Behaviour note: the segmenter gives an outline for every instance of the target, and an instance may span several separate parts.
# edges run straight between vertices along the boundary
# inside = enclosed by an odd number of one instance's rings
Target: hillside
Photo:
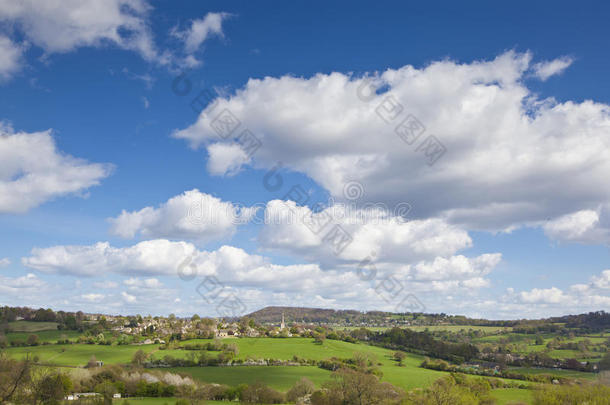
[[[283,313],[285,318],[286,322],[344,324],[348,324],[369,323],[377,321],[382,321],[392,314],[378,311],[364,312],[353,310],[338,310],[318,308],[294,307],[270,306],[251,313],[245,316],[253,319],[257,322],[264,324],[273,323],[279,323]]]

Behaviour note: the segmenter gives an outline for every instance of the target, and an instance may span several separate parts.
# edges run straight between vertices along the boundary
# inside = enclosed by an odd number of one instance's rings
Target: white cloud
[[[10,259],[6,258],[0,258],[0,267],[5,267],[11,264],[11,263]]]
[[[231,176],[237,174],[243,165],[248,163],[250,159],[244,150],[237,144],[226,144],[218,143],[210,145],[207,149],[209,157],[207,164],[207,170],[214,175],[224,175]]]
[[[105,298],[105,295],[101,294],[91,293],[87,294],[84,294],[80,297],[87,301],[92,302],[99,302]]]
[[[481,284],[482,277],[488,275],[497,265],[501,259],[501,254],[497,253],[493,254],[485,254],[475,258],[469,258],[462,255],[454,256],[447,258],[437,257],[431,262],[423,262],[415,265],[410,274],[413,279],[424,281],[443,280],[443,279],[468,281],[472,287]]]
[[[610,309],[610,297],[607,292],[610,288],[610,270],[604,270],[599,275],[595,275],[590,278],[590,282],[586,284],[573,284],[565,291],[556,287],[548,288],[535,288],[531,290],[515,293],[514,289],[510,289],[505,297],[502,297],[498,304],[500,307],[506,304],[522,316],[528,313],[536,314],[538,316],[546,316],[571,313],[578,313],[592,311],[606,310]]]
[[[568,214],[547,222],[543,227],[546,235],[553,239],[561,241],[585,243],[601,243],[610,244],[610,204],[604,204],[596,210],[583,210]]]
[[[231,236],[239,225],[247,223],[256,213],[258,207],[243,207],[229,202],[225,202],[208,194],[193,189],[182,194],[171,198],[157,208],[151,207],[146,207],[138,211],[127,212],[123,211],[118,217],[110,219],[112,226],[111,231],[115,234],[124,238],[132,238],[138,234],[148,238],[185,238],[200,241],[211,241]]]
[[[136,303],[137,301],[137,300],[136,296],[132,295],[129,294],[125,292],[121,292],[121,296],[122,296],[125,302],[130,303]]]
[[[160,289],[164,287],[162,283],[158,279],[154,278],[144,279],[144,280],[137,278],[130,278],[122,282],[129,287],[135,288],[156,289]]]
[[[156,274],[175,275],[178,265],[187,257],[193,254],[196,250],[192,244],[181,242],[171,242],[167,240],[152,240],[139,243],[130,247],[120,248],[113,247],[107,242],[101,242],[87,246],[55,246],[47,248],[32,248],[31,256],[22,258],[22,264],[42,272],[51,273],[90,276],[101,276],[111,272],[127,274]]]
[[[0,34],[0,81],[7,80],[20,69],[23,50],[22,47],[14,43],[7,37]]]
[[[460,250],[471,246],[472,241],[467,232],[440,219],[406,220],[378,207],[371,207],[360,209],[344,204],[336,204],[314,214],[307,206],[297,206],[294,201],[273,200],[268,203],[265,210],[265,225],[259,236],[259,242],[263,248],[278,250],[326,264],[340,262],[359,262],[369,255],[374,255],[377,262],[405,263],[414,263],[420,260],[432,259],[438,256],[449,256]],[[338,226],[344,229],[352,240],[337,256],[333,244],[326,242],[325,237],[333,226]],[[315,225],[311,229],[307,224],[313,219],[316,224],[327,224],[322,231],[316,232],[319,226]]]
[[[0,213],[23,213],[53,198],[69,194],[80,193],[91,187],[99,184],[100,180],[106,177],[111,173],[112,166],[105,164],[89,163],[58,151],[50,131],[31,133],[20,132],[14,133],[11,128],[0,126]]]
[[[24,295],[30,295],[39,293],[48,286],[45,282],[32,273],[28,273],[27,275],[15,278],[0,276],[0,293],[4,294],[17,295],[24,297]]]
[[[109,280],[106,281],[94,282],[93,285],[95,288],[106,289],[113,289],[118,288],[118,283],[117,283],[113,281],[107,281]]]
[[[520,293],[520,297],[523,302],[528,303],[545,303],[556,304],[567,301],[567,298],[561,290],[555,287],[545,289],[541,289],[535,288],[530,291],[525,291]]]
[[[601,274],[601,275],[597,277],[595,275],[592,279],[592,285],[594,288],[605,289],[610,289],[610,270],[604,270]]]
[[[534,75],[543,81],[545,81],[552,76],[560,74],[566,69],[573,63],[573,58],[565,56],[554,60],[537,63],[533,66]]]
[[[79,47],[90,46],[96,47],[111,44],[124,49],[136,51],[147,60],[151,61],[159,58],[153,42],[147,19],[151,8],[146,0],[48,0],[44,1],[28,0],[15,1],[9,0],[0,0],[0,20],[16,23],[29,41],[43,49],[47,54],[69,52]]]
[[[607,178],[610,168],[610,110],[608,105],[591,101],[558,103],[552,99],[539,99],[526,85],[524,80],[530,67],[531,54],[508,52],[492,60],[460,64],[446,60],[418,69],[409,65],[360,78],[340,73],[317,74],[309,78],[287,76],[252,79],[233,95],[222,98],[202,112],[196,123],[173,134],[196,147],[218,148],[217,143],[234,144],[234,139],[221,140],[210,124],[220,111],[227,109],[241,121],[241,127],[250,129],[263,143],[249,164],[255,168],[271,168],[280,160],[289,168],[307,174],[339,201],[344,200],[343,189],[347,181],[356,180],[364,185],[364,194],[359,202],[385,203],[389,206],[405,201],[414,206],[413,215],[418,218],[442,218],[470,229],[499,231],[526,225],[539,226],[547,220],[583,210],[590,210],[609,202],[610,188]],[[409,146],[393,130],[411,113],[425,126],[425,132]],[[420,143],[433,133],[444,145],[447,151],[433,166],[429,165]],[[388,97],[392,97],[404,107],[394,120]],[[370,84],[376,88],[385,87],[388,91],[370,94]],[[383,110],[389,108],[384,115],[390,124],[375,113]],[[215,175],[221,165],[213,165]]]
[[[592,210],[584,210],[574,213],[565,215],[548,222],[544,226],[545,233],[551,237],[557,239],[572,240],[576,240],[582,237],[585,233],[593,228],[599,221],[599,217],[597,212]]]
[[[211,13],[206,14],[204,18],[192,20],[190,27],[184,31],[180,31],[176,29],[173,30],[173,35],[184,41],[185,52],[189,54],[195,53],[208,38],[211,35],[223,36],[222,25],[223,20],[231,15],[227,13]]]
[[[223,13],[209,13],[203,18],[192,21],[191,25],[187,30],[180,32],[174,29],[170,34],[181,39],[185,44],[186,56],[177,56],[174,49],[160,49],[156,46],[150,24],[150,14],[153,8],[147,0],[21,0],[16,2],[12,0],[0,0],[0,22],[7,22],[10,27],[16,27],[28,42],[43,49],[46,56],[57,53],[67,53],[82,47],[99,47],[112,46],[138,53],[144,60],[172,68],[198,66],[202,63],[191,54],[199,49],[206,39],[214,35],[222,37],[222,21],[230,15]],[[21,48],[5,41],[0,36],[0,78],[7,77],[19,69]]]
[[[353,306],[355,297],[369,297],[372,302],[362,301],[367,305],[383,301],[377,289],[381,281],[390,277],[403,284],[407,291],[420,292],[451,289],[456,295],[465,289],[479,288],[488,284],[484,278],[500,259],[498,255],[485,255],[471,259],[459,257],[449,259],[446,266],[439,262],[419,263],[412,275],[408,266],[403,269],[381,264],[373,277],[368,277],[368,270],[364,271],[355,264],[339,269],[323,269],[316,264],[304,264],[282,265],[274,264],[264,256],[250,254],[242,249],[230,246],[223,246],[213,251],[199,251],[192,245],[181,242],[171,242],[164,240],[154,240],[123,248],[114,248],[103,242],[92,246],[60,246],[44,249],[34,249],[31,256],[22,260],[24,265],[45,272],[89,276],[118,273],[132,276],[123,282],[134,296],[150,296],[150,289],[173,299],[174,295],[156,278],[142,279],[133,276],[147,274],[174,276],[191,274],[192,269],[197,276],[215,276],[230,289],[244,289],[302,296],[305,304],[307,297],[318,295],[333,299],[347,307]],[[434,282],[430,283],[430,272],[437,272],[433,278]],[[187,267],[189,271],[179,272]]]

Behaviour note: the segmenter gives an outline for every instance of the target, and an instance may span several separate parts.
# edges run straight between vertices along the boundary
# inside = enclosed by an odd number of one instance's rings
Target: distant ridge
[[[327,323],[340,322],[345,322],[352,323],[369,321],[373,318],[383,318],[387,316],[391,316],[391,313],[379,311],[375,311],[363,312],[355,310],[339,310],[319,308],[298,307],[278,306],[269,306],[264,308],[246,315],[246,316],[255,320],[260,323],[280,323],[283,312],[287,322],[297,322],[314,323],[323,322]]]

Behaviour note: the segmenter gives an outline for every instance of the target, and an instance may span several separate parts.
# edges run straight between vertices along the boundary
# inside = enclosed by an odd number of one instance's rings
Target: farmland
[[[88,316],[62,313],[55,314],[48,310],[37,310],[34,314],[21,310],[26,319],[45,318],[40,321],[24,320],[5,322],[0,339],[4,360],[31,362],[34,375],[42,377],[56,372],[71,379],[81,392],[104,392],[105,386],[99,382],[111,378],[125,395],[147,398],[129,400],[142,404],[172,404],[179,398],[188,398],[194,394],[179,387],[183,384],[196,388],[200,398],[232,400],[253,392],[264,392],[285,402],[290,391],[300,384],[309,384],[312,390],[324,392],[337,384],[338,379],[362,378],[369,384],[379,384],[379,393],[389,386],[418,403],[417,395],[427,395],[445,385],[478,392],[487,400],[503,405],[513,402],[532,403],[534,388],[550,387],[554,384],[576,386],[598,382],[597,367],[608,354],[608,328],[574,327],[567,322],[483,322],[451,324],[441,315],[408,317],[384,316],[376,312],[373,319],[377,326],[336,325],[336,314],[298,312],[304,316],[333,316],[333,325],[312,323],[282,325],[258,324],[250,317],[229,321],[194,316],[189,319],[131,316]],[[396,322],[428,322],[443,318],[443,323],[397,327]],[[348,314],[360,320],[366,314]],[[266,319],[272,318],[263,311],[260,315]],[[587,321],[588,317],[582,316],[578,320]]]

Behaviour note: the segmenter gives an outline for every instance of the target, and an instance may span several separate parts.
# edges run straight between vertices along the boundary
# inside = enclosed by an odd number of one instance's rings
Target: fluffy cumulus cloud
[[[96,293],[88,293],[90,294],[84,294],[80,297],[86,301],[93,302],[99,302],[105,298],[105,295]]]
[[[460,250],[471,246],[472,241],[467,232],[442,220],[434,218],[408,221],[391,210],[376,206],[370,206],[361,208],[348,204],[334,204],[314,213],[308,206],[299,206],[293,201],[272,200],[267,205],[265,210],[264,227],[260,234],[259,241],[262,247],[300,256],[312,261],[318,261],[324,263],[357,263],[369,256],[374,256],[377,263],[413,263],[418,261],[450,256]],[[343,238],[333,232],[342,231]]]
[[[528,303],[544,303],[557,304],[563,302],[565,302],[567,298],[561,290],[555,287],[550,288],[542,289],[535,288],[530,291],[525,291],[520,293],[520,298],[523,302]]]
[[[9,127],[0,125],[0,213],[23,213],[53,198],[69,194],[82,193],[87,189],[99,184],[101,180],[110,174],[112,166],[104,164],[90,163],[63,153],[57,149],[50,130],[36,133],[15,132]]]
[[[444,218],[447,222],[478,230],[509,230],[523,225],[540,226],[547,220],[584,210],[593,210],[610,201],[610,186],[606,178],[610,168],[610,110],[607,105],[590,101],[561,103],[551,99],[541,99],[527,87],[525,79],[532,71],[544,69],[532,66],[530,53],[507,52],[492,60],[461,63],[445,60],[420,68],[406,66],[360,77],[340,73],[318,74],[308,78],[288,76],[252,79],[233,95],[222,97],[203,111],[196,123],[173,134],[196,147],[218,148],[217,144],[239,144],[234,137],[248,127],[264,144],[252,157],[251,166],[268,169],[281,160],[288,168],[305,173],[325,188],[338,200],[344,199],[343,190],[346,183],[355,179],[363,185],[364,192],[359,202],[381,202],[391,206],[405,200],[413,205],[412,215],[418,218]],[[240,126],[224,124],[229,113]],[[556,74],[559,68],[545,70]],[[433,144],[436,138],[444,147]],[[227,170],[234,170],[235,165],[227,165]],[[219,130],[226,138],[218,137]]]
[[[223,175],[230,176],[238,173],[243,165],[249,162],[250,158],[244,150],[237,144],[228,144],[216,143],[218,144],[213,144],[208,147],[208,153],[209,157],[207,163],[207,170],[214,175]]]
[[[604,204],[596,210],[582,210],[561,216],[545,223],[543,227],[544,231],[550,238],[561,241],[577,242],[582,243],[600,243],[610,244],[610,204]]]
[[[169,49],[159,49],[155,42],[150,24],[150,14],[153,8],[147,0],[22,0],[18,1],[0,0],[0,23],[3,23],[9,32],[14,32],[15,26],[30,44],[42,48],[46,55],[70,52],[81,47],[92,47],[113,46],[138,53],[147,61],[170,67],[193,67],[202,64],[193,55],[202,45],[205,40],[213,35],[222,36],[222,22],[229,15],[224,13],[209,13],[204,18],[192,21],[190,27],[183,31],[173,30],[170,34],[184,42],[187,56],[181,56]],[[9,76],[19,69],[22,47],[14,44],[10,39],[0,35],[0,78]]]
[[[560,74],[566,69],[573,63],[573,59],[567,56],[559,58],[553,60],[537,63],[533,67],[534,75],[543,81],[546,81],[549,77]]]
[[[122,248],[112,247],[108,242],[100,242],[93,245],[56,246],[45,248],[33,248],[30,257],[22,258],[22,265],[47,273],[66,274],[88,276],[100,276],[108,273],[139,274],[158,274],[175,275],[177,267],[185,258],[193,254],[197,250],[193,245],[185,242],[173,242],[166,240],[150,240],[128,247]]]
[[[581,284],[574,284],[564,289],[555,286],[539,288],[517,292],[512,288],[507,289],[506,294],[495,300],[481,301],[471,307],[479,306],[485,311],[494,311],[498,317],[513,318],[518,314],[522,317],[545,317],[570,313],[578,313],[610,309],[610,270],[604,270],[600,274],[590,277],[589,283]]]
[[[32,273],[28,273],[27,275],[13,278],[11,277],[0,276],[0,293],[13,296],[19,296],[23,297],[35,295],[41,293],[43,289],[47,288],[48,284]]]
[[[30,42],[40,47],[47,53],[62,53],[71,51],[79,47],[113,44],[122,48],[137,51],[146,59],[151,60],[158,58],[147,21],[147,16],[151,8],[146,0],[51,0],[42,2],[34,0],[13,1],[9,0],[0,0],[0,21],[16,23]]]
[[[256,213],[258,207],[243,207],[230,202],[226,202],[208,194],[193,189],[182,194],[171,198],[157,208],[148,207],[132,212],[123,211],[118,217],[110,219],[113,233],[124,238],[132,238],[137,235],[149,238],[185,238],[200,241],[207,241],[219,239],[232,235],[239,225],[247,223]]]
[[[7,37],[0,34],[0,82],[8,79],[20,69],[23,50],[21,46],[14,43]]]
[[[11,263],[10,259],[6,258],[0,258],[0,267],[5,267],[11,264]]]
[[[378,267],[363,268],[362,264],[323,269],[317,264],[297,264],[283,265],[275,264],[267,257],[248,253],[242,249],[226,245],[212,251],[197,250],[193,244],[163,240],[153,240],[122,248],[115,248],[103,243],[90,246],[59,246],[43,249],[34,249],[30,256],[22,259],[24,265],[42,272],[96,277],[111,273],[130,275],[122,283],[125,289],[121,294],[121,303],[142,305],[148,300],[158,299],[174,300],[176,292],[156,278],[142,278],[134,275],[147,275],[170,276],[190,281],[197,276],[197,283],[192,284],[194,294],[197,284],[205,277],[214,277],[221,283],[224,293],[233,292],[248,302],[247,306],[253,310],[265,305],[277,304],[273,297],[292,304],[310,305],[314,302],[331,303],[333,307],[368,309],[372,307],[390,310],[409,310],[397,307],[412,293],[424,300],[431,303],[438,298],[438,291],[458,296],[487,285],[485,277],[500,259],[494,255],[485,255],[471,259],[460,256],[448,259],[447,263],[420,261],[412,266],[404,266],[400,269],[380,263]],[[185,306],[204,299],[200,290],[198,295],[190,298]],[[91,292],[105,296],[104,301],[112,302],[111,294]]]

